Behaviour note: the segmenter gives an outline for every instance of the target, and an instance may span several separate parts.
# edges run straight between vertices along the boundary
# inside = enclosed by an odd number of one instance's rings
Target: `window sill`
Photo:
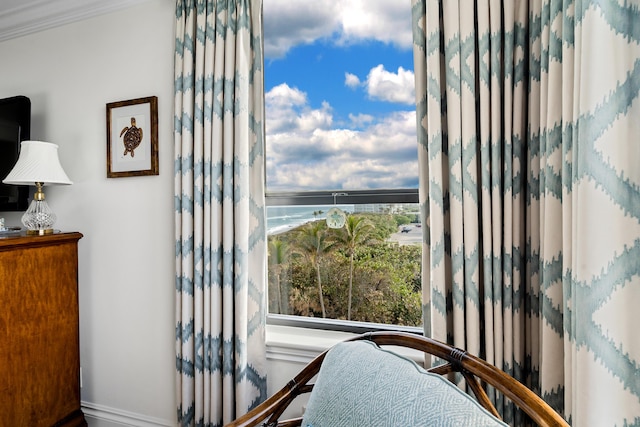
[[[322,352],[327,350],[336,344],[358,335],[360,335],[355,333],[290,326],[286,326],[266,324],[266,351],[267,359],[273,360],[277,360],[307,364]],[[422,352],[406,348],[394,348],[395,352],[411,359],[421,364],[424,356]]]
[[[324,351],[330,348],[339,342],[358,335],[353,333],[297,327],[290,326],[272,325],[267,324],[266,327],[266,350],[268,359],[282,360],[303,363],[307,363]]]

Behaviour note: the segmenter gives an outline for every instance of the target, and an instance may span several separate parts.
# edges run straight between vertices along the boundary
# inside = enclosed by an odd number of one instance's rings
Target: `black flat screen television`
[[[0,212],[24,211],[28,208],[29,186],[8,185],[1,182],[9,173],[17,161],[22,141],[30,139],[31,105],[30,98],[23,96],[17,96],[8,98],[0,99]]]

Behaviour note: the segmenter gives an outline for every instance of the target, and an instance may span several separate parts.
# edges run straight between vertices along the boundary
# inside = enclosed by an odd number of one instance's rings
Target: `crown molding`
[[[38,32],[125,8],[151,0],[23,0],[2,0],[3,4],[0,8],[0,42]]]

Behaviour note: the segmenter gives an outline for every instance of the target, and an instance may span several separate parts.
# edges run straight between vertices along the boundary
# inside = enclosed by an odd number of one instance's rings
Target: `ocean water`
[[[268,235],[281,233],[311,221],[324,219],[327,212],[333,207],[337,207],[348,213],[354,210],[354,205],[319,205],[317,206],[267,206],[267,231]],[[322,212],[314,216],[313,212]]]

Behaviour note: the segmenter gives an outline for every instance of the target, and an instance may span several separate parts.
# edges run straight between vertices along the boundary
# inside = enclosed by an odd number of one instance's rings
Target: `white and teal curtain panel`
[[[575,426],[640,426],[640,341],[636,325],[640,288],[640,1],[591,0],[539,1],[483,0],[412,0],[420,170],[420,195],[425,226],[424,271],[425,330],[428,334],[485,358],[534,389]],[[500,401],[506,421],[522,426],[521,416],[506,403]]]
[[[221,426],[247,411],[266,397],[265,335],[266,244],[264,194],[264,104],[262,66],[262,0],[178,0],[176,6],[175,75],[175,195],[176,283],[176,332],[177,412],[180,426]]]

